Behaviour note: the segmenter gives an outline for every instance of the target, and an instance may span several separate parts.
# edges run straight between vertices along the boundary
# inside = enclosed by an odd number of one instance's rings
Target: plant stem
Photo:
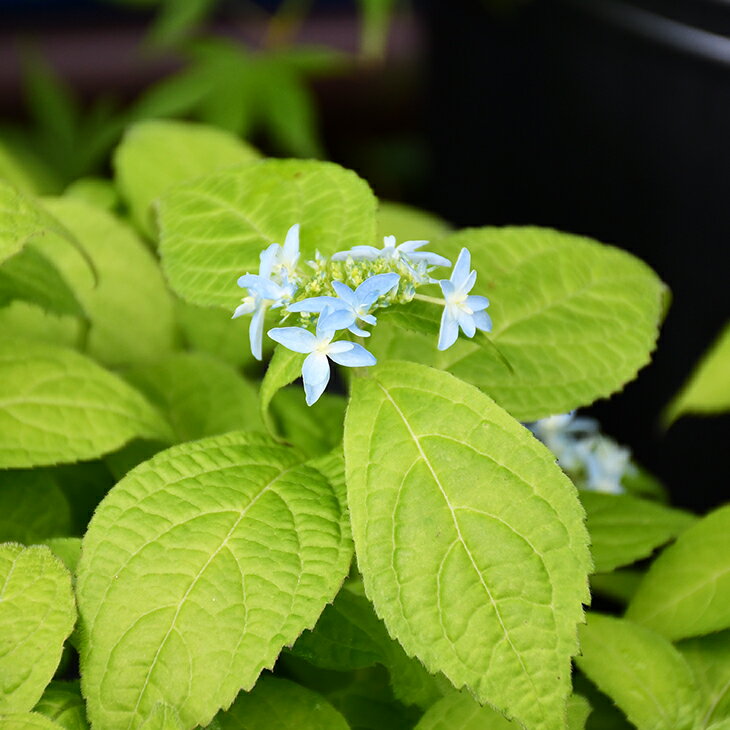
[[[433,297],[426,295],[419,294],[415,294],[414,299],[423,301],[441,306],[445,306],[445,300],[441,298]]]

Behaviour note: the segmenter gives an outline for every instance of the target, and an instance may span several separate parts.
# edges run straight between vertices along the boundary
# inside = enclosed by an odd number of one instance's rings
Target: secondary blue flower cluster
[[[488,298],[469,294],[475,284],[477,275],[471,268],[471,255],[467,248],[461,249],[450,278],[438,280],[430,276],[434,268],[452,266],[449,260],[435,253],[421,250],[429,241],[407,241],[397,246],[395,236],[385,236],[383,248],[361,245],[335,254],[328,259],[317,253],[304,272],[300,266],[299,223],[289,229],[283,245],[272,243],[261,254],[258,274],[245,274],[238,279],[238,285],[248,291],[232,316],[252,315],[249,331],[251,353],[261,360],[265,316],[269,310],[280,310],[282,323],[291,316],[298,316],[300,326],[276,327],[268,331],[268,336],[290,350],[307,355],[303,364],[302,373],[307,404],[312,405],[322,394],[331,378],[329,360],[346,367],[366,367],[376,364],[374,356],[360,344],[349,339],[350,334],[363,339],[371,334],[365,327],[377,325],[377,320],[373,312],[378,309],[419,299],[443,306],[438,343],[438,350],[445,350],[456,342],[460,329],[469,339],[479,330],[489,333],[493,324],[486,310],[489,305]],[[419,285],[440,284],[443,299],[416,294]],[[334,339],[341,330],[347,339]]]
[[[536,437],[548,447],[556,457],[560,466],[581,488],[613,494],[623,493],[622,477],[635,472],[635,467],[631,462],[631,452],[600,432],[598,422],[594,419],[583,417],[576,417],[574,411],[566,414],[552,416],[526,425]]]

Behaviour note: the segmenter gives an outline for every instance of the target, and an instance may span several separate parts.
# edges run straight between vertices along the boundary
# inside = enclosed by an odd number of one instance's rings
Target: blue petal
[[[317,401],[326,388],[330,378],[330,367],[328,361],[327,356],[320,352],[313,352],[305,358],[302,369],[302,374],[306,399],[306,403],[310,406]]]
[[[431,266],[435,266],[450,267],[452,262],[448,259],[435,253],[429,252],[416,252],[408,255],[414,261],[422,261]]]
[[[467,314],[466,312],[460,311],[458,315],[458,323],[466,336],[472,338],[477,330],[473,319],[473,315]]]
[[[490,316],[484,311],[478,311],[473,314],[472,317],[474,323],[477,329],[487,332],[491,332],[492,328],[492,321]]]
[[[358,304],[358,299],[352,289],[342,282],[336,280],[332,282],[332,286],[338,296],[348,307],[357,308]]]
[[[447,280],[439,280],[438,282],[442,290],[443,295],[447,300],[455,291],[455,286],[451,281]]]
[[[400,279],[400,275],[396,273],[385,273],[372,276],[358,286],[355,293],[360,306],[368,308],[380,297],[386,294],[395,288],[398,284]]]
[[[261,306],[256,309],[253,315],[249,328],[249,338],[251,351],[256,360],[262,360],[262,347],[263,331],[265,311],[265,307]]]
[[[465,304],[474,312],[486,309],[490,303],[487,297],[475,295],[471,295],[467,297]]]
[[[244,302],[237,307],[233,313],[232,318],[236,318],[247,314],[251,314],[255,309],[255,305],[252,300]]]
[[[369,337],[370,333],[367,331],[360,328],[355,324],[354,324],[348,328],[349,331],[357,336],[362,337]]]
[[[466,248],[462,248],[452,271],[450,280],[456,288],[460,288],[466,281],[469,275],[471,266],[471,256],[469,250]]]
[[[430,242],[427,240],[409,240],[397,246],[398,252],[408,255],[412,255],[416,250],[428,244]],[[391,237],[393,238],[393,244],[395,244],[395,237]]]
[[[312,352],[317,343],[317,339],[314,334],[300,327],[285,327],[283,328],[274,328],[268,331],[268,336],[288,349],[304,354]]]
[[[299,256],[299,238],[300,224],[297,223],[291,226],[286,235],[285,242],[283,248],[284,257],[290,261]]]
[[[328,331],[333,333],[338,330],[346,329],[352,325],[356,319],[355,313],[348,309],[335,309],[327,308],[322,311],[318,320],[317,326],[318,336],[321,329],[322,332]]]
[[[300,312],[319,313],[327,306],[335,308],[340,304],[338,298],[327,296],[321,296],[319,297],[311,297],[291,304],[287,307],[287,311],[294,312]]]
[[[329,356],[334,362],[347,367],[362,367],[375,365],[376,361],[375,357],[363,347],[353,342],[353,347],[344,352],[330,352]]]
[[[259,275],[265,279],[269,279],[280,248],[279,243],[271,243],[260,255]]]
[[[448,309],[444,308],[441,320],[438,344],[438,349],[442,351],[447,349],[454,344],[458,337],[458,333],[459,329],[458,324],[455,319],[451,316]]]
[[[348,257],[374,259],[379,257],[382,251],[372,246],[362,245],[358,245],[347,251],[339,252],[330,257],[332,261],[344,260]]]

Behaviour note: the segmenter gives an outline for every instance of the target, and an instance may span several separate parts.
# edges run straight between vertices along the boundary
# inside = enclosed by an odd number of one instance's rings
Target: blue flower
[[[299,236],[300,224],[297,223],[290,227],[286,235],[284,244],[277,252],[277,256],[273,266],[273,273],[291,282],[295,281],[298,277],[297,268],[300,256],[299,245]]]
[[[439,281],[445,301],[445,306],[441,321],[438,345],[438,350],[446,350],[458,339],[459,327],[469,338],[473,337],[477,329],[486,332],[491,331],[492,326],[491,317],[484,311],[489,305],[489,301],[486,297],[469,295],[469,291],[473,288],[477,275],[475,271],[470,271],[470,253],[467,248],[462,248],[449,280],[443,280]]]
[[[264,317],[267,309],[280,307],[290,300],[297,288],[284,276],[280,283],[271,279],[272,271],[279,255],[280,247],[278,243],[273,243],[260,254],[259,275],[247,274],[239,277],[237,286],[248,289],[248,294],[234,312],[232,319],[247,314],[253,314],[249,329],[249,335],[251,351],[256,359],[261,360]]]
[[[585,475],[584,489],[613,494],[619,494],[625,491],[621,483],[622,477],[635,469],[630,461],[631,453],[629,449],[620,446],[612,440],[604,436],[596,436],[582,441]]]
[[[268,336],[288,349],[307,355],[303,363],[302,370],[306,401],[309,406],[316,402],[324,391],[330,379],[330,367],[328,358],[341,365],[348,367],[362,367],[376,365],[375,357],[359,344],[341,340],[333,342],[334,330],[323,327],[323,318],[329,311],[325,310],[319,317],[315,334],[301,327],[287,327],[270,329]]]
[[[395,236],[384,236],[384,244],[382,249],[366,245],[358,245],[349,250],[337,253],[331,257],[333,261],[345,260],[349,257],[354,259],[361,258],[373,260],[378,258],[388,260],[410,262],[416,263],[421,262],[429,266],[451,266],[451,261],[435,253],[416,250],[430,243],[425,240],[419,240],[407,241],[397,246]]]
[[[568,471],[574,471],[584,466],[587,453],[585,446],[586,437],[598,433],[598,422],[594,419],[583,417],[575,417],[575,411],[569,413],[550,416],[527,425],[538,439],[544,443],[554,454],[562,468]]]
[[[287,310],[291,312],[306,312],[313,313],[327,311],[322,322],[323,327],[335,330],[347,328],[354,334],[365,337],[371,334],[356,325],[358,320],[370,325],[375,325],[377,321],[369,312],[378,299],[393,290],[399,284],[400,276],[395,273],[385,273],[371,276],[354,290],[338,280],[331,283],[338,297],[322,296],[305,299],[288,306]]]

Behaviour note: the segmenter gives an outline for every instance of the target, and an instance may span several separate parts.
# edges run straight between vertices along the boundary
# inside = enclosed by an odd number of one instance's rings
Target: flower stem
[[[445,306],[446,303],[444,299],[416,293],[413,298],[419,300],[435,304],[441,306]]]

